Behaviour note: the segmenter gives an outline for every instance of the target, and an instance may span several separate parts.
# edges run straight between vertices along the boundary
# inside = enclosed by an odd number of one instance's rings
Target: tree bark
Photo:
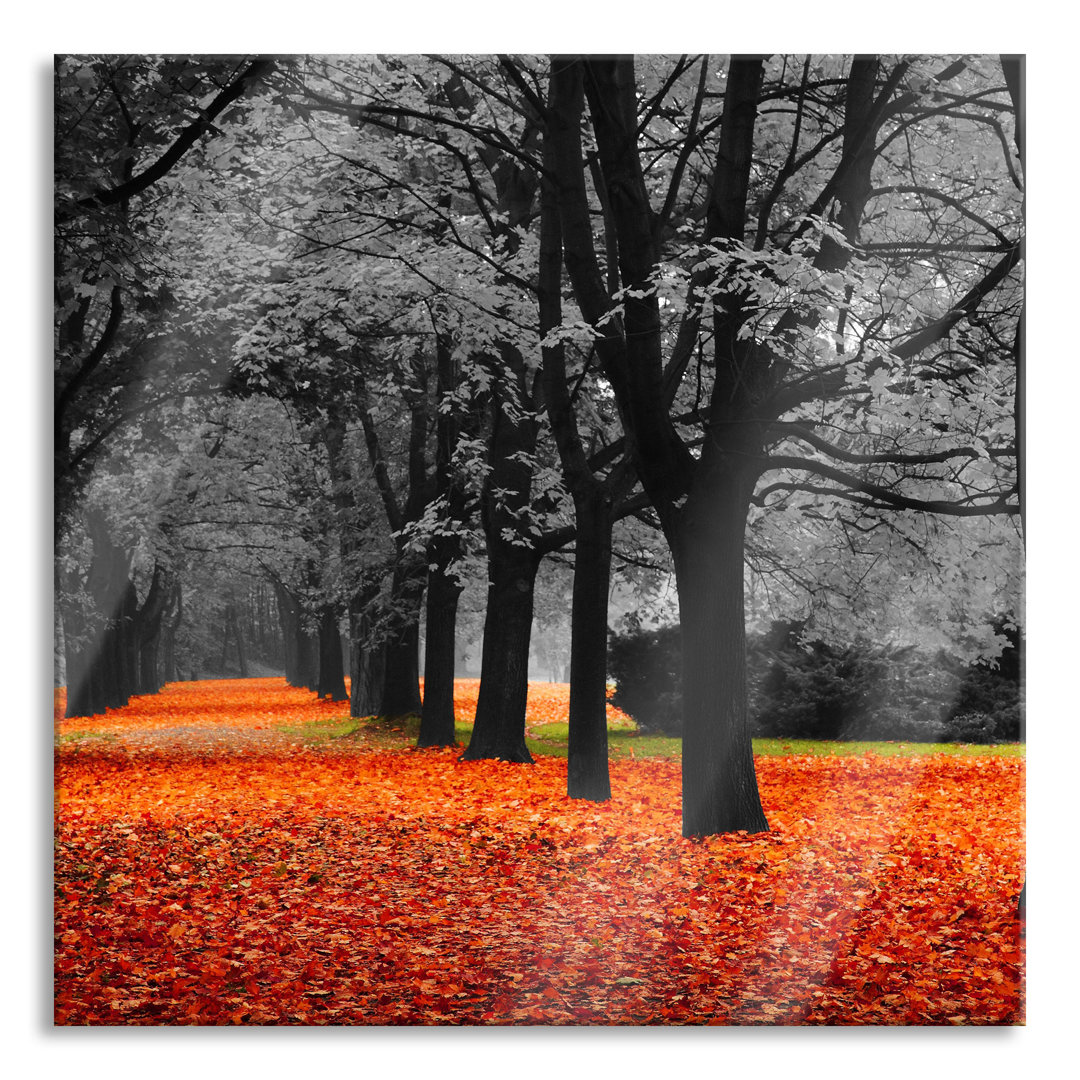
[[[356,717],[378,716],[385,678],[385,648],[383,644],[367,645],[355,641],[352,646],[352,665],[350,707],[350,716]]]
[[[314,690],[317,684],[318,668],[318,636],[304,628],[302,622],[298,621],[296,632],[297,664],[296,681],[293,685],[307,689]]]
[[[462,542],[453,532],[434,536],[428,546],[424,688],[418,746],[456,746],[454,691],[457,610],[462,587],[448,572],[461,552]],[[441,503],[447,524],[459,524],[468,514],[466,494],[454,472],[453,460],[462,427],[461,419],[454,410],[439,409],[436,414],[435,477],[437,495]],[[437,395],[441,401],[447,399],[459,383],[460,373],[453,353],[451,336],[441,329],[432,311],[436,331]]]
[[[757,832],[769,830],[757,788],[747,707],[744,589],[744,536],[752,482],[731,473],[717,471],[698,479],[673,545],[679,599],[683,661],[683,835],[689,837],[736,831]]]
[[[316,692],[319,698],[328,698],[333,701],[348,701],[349,697],[345,687],[341,640],[337,616],[331,605],[324,605],[320,612],[319,635],[319,660],[318,681]]]
[[[457,607],[462,588],[439,564],[446,565],[448,560],[439,559],[428,575],[426,607],[426,625],[423,702],[417,746],[456,746],[454,700],[455,652],[455,638]]]
[[[249,673],[247,664],[245,643],[241,626],[237,614],[235,604],[228,604],[226,610],[226,617],[227,625],[231,629],[236,648],[238,671],[240,677],[247,678]]]
[[[317,656],[314,639],[304,628],[300,601],[285,584],[274,577],[273,584],[278,606],[283,638],[286,682],[292,687],[315,689],[317,674]]]
[[[390,615],[391,629],[385,644],[385,665],[383,691],[378,714],[386,718],[421,714],[422,704],[419,688],[419,628],[425,576],[425,568],[422,562],[399,555],[394,568]]]
[[[172,609],[164,620],[162,648],[162,663],[161,674],[164,683],[179,681],[180,675],[176,658],[176,637],[183,620],[182,585],[178,580],[170,592],[168,607]]]
[[[576,539],[572,602],[568,758],[568,797],[601,801],[611,798],[608,755],[607,712],[607,621],[610,581],[612,525],[609,502],[600,494],[593,500],[575,497]]]
[[[532,507],[533,456],[539,431],[527,387],[527,369],[521,353],[511,343],[503,343],[493,367],[493,392],[489,404],[492,428],[488,444],[489,471],[481,498],[481,512],[487,547],[489,581],[483,640],[480,690],[474,727],[464,759],[498,758],[509,761],[532,762],[524,737],[528,684],[528,668],[535,579],[541,556],[524,530]]]
[[[137,689],[139,693],[149,694],[158,692],[164,683],[158,661],[159,648],[164,615],[173,597],[175,587],[169,574],[159,564],[155,564],[154,571],[146,597],[138,612],[136,620],[136,631],[138,642],[138,666]]]
[[[93,544],[93,553],[85,587],[93,609],[81,612],[69,611],[65,629],[66,665],[68,677],[67,717],[96,716],[108,708],[126,705],[134,688],[134,679],[128,681],[123,674],[133,666],[124,654],[124,620],[129,604],[128,554],[113,542],[104,519],[98,512],[87,516],[87,528]]]
[[[123,591],[120,611],[115,622],[116,660],[116,678],[114,707],[124,707],[138,691],[139,638],[137,630],[138,608],[137,592],[129,570],[124,568],[126,583]]]
[[[383,692],[385,665],[385,653],[382,643],[374,641],[371,621],[370,610],[378,592],[377,586],[367,585],[352,596],[349,607],[350,662],[351,687],[350,692],[350,716],[355,717],[366,717],[378,714]]]
[[[525,724],[528,684],[528,664],[535,580],[540,558],[533,550],[499,540],[493,545],[489,542],[489,583],[484,629],[480,689],[472,735],[462,760],[498,759],[506,761],[532,763],[532,758],[525,742]]]

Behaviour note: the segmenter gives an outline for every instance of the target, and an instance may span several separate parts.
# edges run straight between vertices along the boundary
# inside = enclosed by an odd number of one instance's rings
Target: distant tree
[[[153,56],[58,56],[55,65],[55,333],[54,474],[57,535],[66,528],[79,495],[101,450],[118,429],[154,406],[157,395],[147,392],[162,351],[171,355],[171,379],[164,392],[172,395],[201,386],[198,369],[184,363],[181,329],[175,320],[174,283],[162,238],[171,205],[161,200],[161,184],[203,141],[244,120],[244,97],[274,70],[271,60],[232,58],[169,58]]]

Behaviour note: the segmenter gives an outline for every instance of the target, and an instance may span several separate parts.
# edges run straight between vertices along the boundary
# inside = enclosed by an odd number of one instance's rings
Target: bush
[[[932,655],[912,646],[898,648],[859,641],[844,647],[802,641],[803,622],[774,622],[767,633],[747,638],[749,715],[752,736],[797,739],[986,743],[1015,741],[1023,736],[1020,668],[1012,639],[996,668],[982,661],[967,666],[942,651]],[[681,652],[678,626],[610,636],[608,673],[618,684],[612,700],[648,732],[681,736]]]
[[[1021,658],[1023,647],[1022,629],[1008,616],[1000,615],[991,620],[995,633],[1004,640],[1004,647],[996,661],[978,660],[965,669],[953,706],[946,720],[947,741],[980,741],[991,742],[1016,741],[1024,738],[1022,671]]]
[[[617,685],[610,701],[635,720],[642,731],[681,737],[682,729],[681,657],[680,628],[676,625],[650,630],[641,630],[621,635],[613,633],[609,634],[608,673]]]
[[[1002,741],[997,734],[997,726],[993,718],[984,713],[967,712],[950,717],[944,727],[941,737],[935,741],[977,744],[990,744]]]
[[[788,635],[778,648],[759,650],[757,660],[768,665],[759,683],[759,697],[751,714],[754,733],[760,736],[784,738],[841,739],[860,715],[864,714],[880,675],[881,660],[863,645],[838,651],[818,641],[804,646]]]

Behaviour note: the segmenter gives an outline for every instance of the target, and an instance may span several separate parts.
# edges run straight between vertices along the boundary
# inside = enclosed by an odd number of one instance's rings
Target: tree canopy
[[[56,64],[56,473],[58,558],[73,647],[95,655],[134,626],[155,582],[177,581],[210,551],[222,575],[269,579],[328,664],[342,628],[351,641],[353,711],[418,712],[418,645],[427,627],[423,744],[452,742],[454,634],[465,568],[482,565],[488,589],[476,725],[466,756],[525,761],[525,691],[540,562],[556,553],[571,561],[570,795],[606,798],[605,666],[613,565],[676,581],[684,665],[683,828],[687,835],[768,828],[758,800],[746,713],[746,618],[796,611],[824,635],[890,616],[893,632],[966,639],[974,653],[992,647],[985,617],[995,605],[1020,618],[1020,572],[1024,158],[1018,62],[994,55],[59,57]],[[110,588],[91,586],[110,558]]]

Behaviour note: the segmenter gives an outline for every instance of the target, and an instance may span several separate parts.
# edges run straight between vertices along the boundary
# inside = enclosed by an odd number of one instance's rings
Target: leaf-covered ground
[[[394,747],[364,731],[334,740],[322,734],[343,709],[273,679],[177,684],[103,717],[56,722],[55,1022],[72,1024],[997,1024],[1022,1022],[1023,941],[1014,916],[1023,873],[1023,759],[1014,757],[795,756],[758,758],[758,777],[772,832],[693,841],[680,838],[679,762],[659,759],[612,762],[612,801],[600,805],[566,799],[566,759],[539,757],[533,766],[458,761],[458,752]],[[537,683],[530,694],[530,723],[546,723],[565,710],[566,688]]]

